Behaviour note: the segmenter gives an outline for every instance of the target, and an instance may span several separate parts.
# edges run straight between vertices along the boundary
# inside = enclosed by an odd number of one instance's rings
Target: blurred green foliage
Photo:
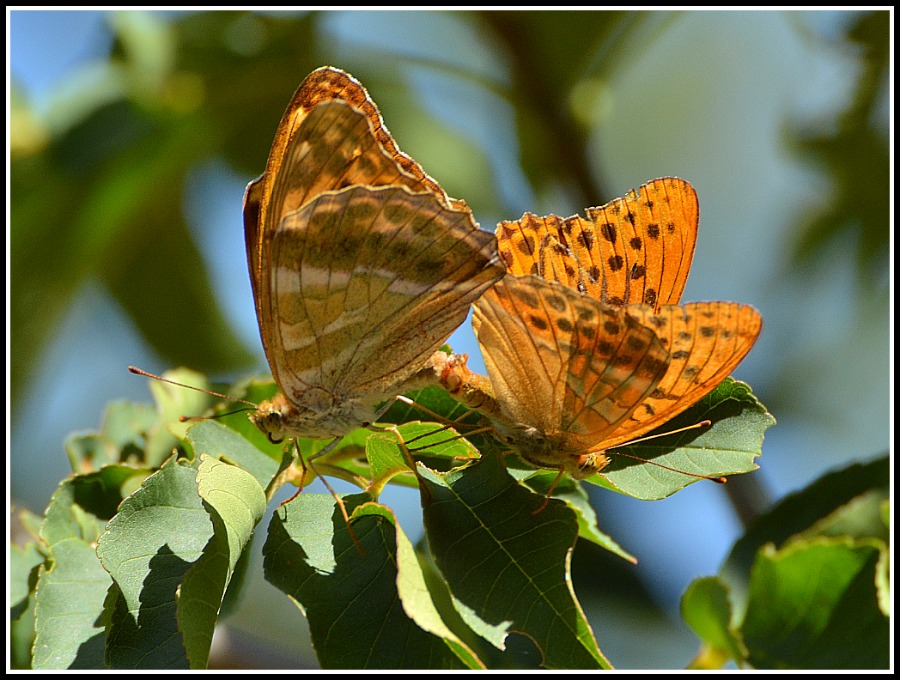
[[[884,11],[863,14],[845,27],[843,48],[858,56],[860,70],[851,101],[835,122],[825,127],[802,125],[792,132],[792,145],[799,156],[827,173],[833,188],[819,208],[799,217],[794,255],[803,264],[829,255],[831,245],[849,240],[855,245],[858,273],[867,290],[885,286],[888,267],[888,249],[890,222],[890,165],[888,139],[888,121],[880,115],[889,92],[890,66],[889,14]]]

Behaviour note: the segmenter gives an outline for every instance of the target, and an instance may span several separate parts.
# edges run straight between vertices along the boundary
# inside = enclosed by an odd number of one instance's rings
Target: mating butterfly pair
[[[761,324],[755,309],[731,303],[699,303],[678,307],[696,239],[697,202],[689,183],[674,179],[655,180],[637,193],[588,213],[588,219],[527,216],[498,226],[499,242],[478,227],[465,203],[449,198],[415,161],[399,151],[366,91],[356,80],[335,68],[315,70],[299,87],[280,123],[264,175],[247,187],[244,210],[248,259],[262,341],[280,394],[251,417],[273,441],[287,437],[335,438],[377,419],[376,404],[405,391],[441,380],[458,396],[491,415],[512,445],[534,465],[562,468],[581,478],[604,467],[604,450],[649,430],[696,402],[726,376],[753,345]],[[474,327],[488,367],[489,380],[476,375],[438,350],[475,302]]]

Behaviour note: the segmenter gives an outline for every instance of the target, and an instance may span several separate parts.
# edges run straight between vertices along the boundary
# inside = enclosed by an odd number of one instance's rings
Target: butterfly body
[[[359,428],[368,427],[373,421],[379,404],[399,392],[413,391],[438,383],[449,355],[439,350],[431,355],[418,372],[399,385],[391,384],[378,391],[329,392],[318,386],[292,392],[289,397],[282,393],[260,404],[257,410],[249,415],[252,422],[274,443],[297,437],[317,439],[332,438]]]
[[[526,461],[540,468],[561,468],[574,479],[586,479],[606,467],[611,460],[602,452],[580,451],[568,433],[559,432],[554,434],[549,434],[533,427],[519,424],[510,428],[502,426],[498,428],[504,436],[507,444]]]

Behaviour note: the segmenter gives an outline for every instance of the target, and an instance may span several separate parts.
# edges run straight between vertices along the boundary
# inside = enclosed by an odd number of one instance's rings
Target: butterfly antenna
[[[613,455],[621,456],[660,467],[667,470],[678,473],[723,484],[727,483],[727,478],[723,476],[709,476],[678,469],[660,463],[617,451],[608,451]],[[668,432],[659,433],[636,439],[627,443],[628,446],[639,443],[642,443],[655,438],[667,436],[691,430],[709,426],[713,423],[709,420],[705,420],[700,422]]]
[[[205,389],[171,380],[148,372],[134,366],[129,366],[128,369],[131,373],[154,379],[162,382],[171,384],[180,387],[190,389],[213,396],[239,403],[245,404],[253,408],[254,410],[259,408],[257,404],[246,400],[210,390]],[[186,420],[193,419],[188,417],[181,417]],[[231,414],[222,414],[226,416]]]
[[[179,422],[201,421],[206,420],[211,420],[225,417],[239,413],[243,413],[252,410],[258,410],[257,406],[253,404],[252,408],[246,407],[223,413],[218,413],[211,416],[179,416],[178,418]]]

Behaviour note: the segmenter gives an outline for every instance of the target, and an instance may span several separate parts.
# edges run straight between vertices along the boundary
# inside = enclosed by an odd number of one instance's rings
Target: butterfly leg
[[[423,481],[418,471],[416,463],[408,446],[400,432],[394,427],[388,427],[384,429],[394,434],[410,468],[416,477],[419,488],[423,490],[427,496],[427,501],[431,502],[431,495],[430,491]],[[422,435],[411,440],[412,441],[428,435]]]
[[[339,436],[331,440],[324,448],[308,457],[305,462],[296,440],[293,440],[297,459],[300,463],[304,471],[304,478],[307,465],[312,472],[320,479],[334,499],[340,511],[348,530],[350,536],[357,550],[362,557],[366,555],[351,525],[350,518],[343,500],[336,492],[325,477],[317,468],[314,461],[332,451],[343,438]],[[296,493],[281,505],[285,504],[293,500],[303,489],[302,483]]]
[[[441,429],[419,435],[404,442],[410,452],[427,449],[430,445],[434,447],[434,443],[428,444],[420,448],[413,448],[409,446],[417,441],[452,428],[474,428],[463,434],[457,434],[437,444],[444,444],[476,434],[496,431],[493,426],[488,426],[478,423],[468,423],[462,422],[463,419],[476,412],[472,409],[468,409],[460,416],[455,419],[448,419],[428,409],[405,396],[401,395],[395,399],[417,408],[430,416],[432,420],[443,425]],[[469,460],[469,457],[457,457],[456,460]]]
[[[549,487],[544,497],[544,499],[541,505],[530,514],[537,515],[545,509],[549,502],[553,491],[565,473],[565,469],[561,466],[557,475]]]

